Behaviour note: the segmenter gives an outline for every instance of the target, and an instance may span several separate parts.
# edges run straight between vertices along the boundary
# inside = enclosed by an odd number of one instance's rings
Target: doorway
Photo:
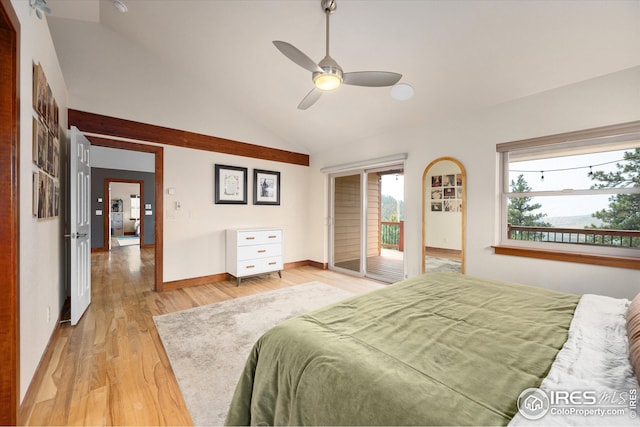
[[[144,216],[141,215],[141,209],[144,199],[144,181],[120,180],[105,180],[105,186],[107,186],[108,202],[106,206],[110,207],[108,215],[104,215],[104,221],[108,223],[107,230],[108,235],[104,237],[108,242],[108,249],[136,246],[141,246],[141,242],[144,242],[144,228],[143,224]]]
[[[132,142],[123,141],[96,136],[87,136],[93,146],[96,146],[148,153],[153,153],[155,158],[154,175],[154,185],[153,193],[155,197],[154,214],[155,221],[152,226],[147,224],[148,227],[152,227],[154,240],[153,251],[154,256],[153,271],[154,276],[153,285],[153,289],[157,292],[163,292],[163,198],[164,152],[163,147]],[[143,239],[141,249],[145,244]],[[109,236],[105,231],[104,235]]]
[[[331,269],[391,283],[404,279],[404,174],[403,164],[382,167],[331,175],[331,249],[329,265]]]

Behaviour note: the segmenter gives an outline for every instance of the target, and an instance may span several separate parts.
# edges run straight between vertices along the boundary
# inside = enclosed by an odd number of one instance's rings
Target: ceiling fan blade
[[[315,87],[302,99],[297,108],[303,110],[305,110],[311,106],[321,97],[322,93],[323,92]]]
[[[282,41],[273,41],[273,44],[286,56],[291,60],[302,67],[312,72],[323,72],[323,70],[312,60],[304,53],[294,46],[286,42]]]
[[[343,84],[371,87],[379,87],[392,86],[400,80],[402,76],[401,74],[391,72],[375,71],[363,71],[359,72],[351,72],[343,74]]]

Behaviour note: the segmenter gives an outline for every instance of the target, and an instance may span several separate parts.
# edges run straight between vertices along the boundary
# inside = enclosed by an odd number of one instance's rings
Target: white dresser
[[[227,273],[236,277],[238,286],[242,278],[250,276],[268,273],[277,271],[280,277],[283,266],[282,246],[283,242],[283,230],[278,228],[254,228],[250,229],[226,229],[226,265]]]

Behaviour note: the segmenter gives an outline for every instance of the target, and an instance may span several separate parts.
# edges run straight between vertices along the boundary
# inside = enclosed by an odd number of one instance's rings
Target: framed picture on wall
[[[215,204],[247,204],[247,168],[215,164],[214,178],[215,194]]]
[[[256,169],[254,169],[253,201],[254,205],[280,205],[280,172],[271,171]]]
[[[38,217],[39,199],[39,193],[40,189],[39,184],[40,184],[39,177],[39,172],[33,172],[32,179],[32,192],[33,190],[32,199],[32,214],[34,217]]]

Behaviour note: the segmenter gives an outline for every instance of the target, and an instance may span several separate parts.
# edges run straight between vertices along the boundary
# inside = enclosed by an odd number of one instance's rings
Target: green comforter
[[[516,400],[522,390],[540,385],[566,338],[579,296],[536,288],[445,273],[431,273],[353,298],[286,321],[267,332],[254,346],[238,384],[226,421],[229,425],[506,425],[517,411]]]

